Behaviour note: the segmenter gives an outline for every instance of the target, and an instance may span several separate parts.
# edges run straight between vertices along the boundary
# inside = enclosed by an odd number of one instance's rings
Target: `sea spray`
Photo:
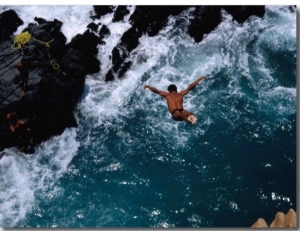
[[[1,167],[0,171],[1,175],[1,198],[0,196],[1,209],[0,224],[4,227],[13,227],[23,220],[36,204],[39,199],[45,201],[54,199],[63,189],[56,185],[57,180],[68,171],[68,167],[71,161],[76,154],[79,145],[75,138],[76,138],[76,133],[74,128],[72,129],[66,129],[62,135],[54,137],[38,146],[34,155],[25,156],[17,150],[13,148],[4,150],[4,155],[0,160]]]
[[[75,111],[78,128],[66,130],[63,134],[40,145],[35,156],[21,156],[16,149],[8,149],[0,161],[3,171],[1,175],[5,194],[1,194],[1,210],[0,226],[17,227],[234,227],[249,227],[258,217],[268,213],[272,217],[279,207],[283,209],[296,206],[296,135],[296,61],[296,13],[286,7],[268,5],[264,18],[252,17],[242,24],[235,23],[226,11],[222,11],[222,23],[200,43],[196,43],[186,34],[188,22],[194,9],[192,7],[178,16],[169,18],[165,27],[154,37],[143,35],[139,40],[139,45],[130,54],[131,67],[123,78],[110,82],[104,82],[105,73],[111,68],[110,51],[119,42],[122,35],[130,26],[128,20],[135,6],[127,8],[131,11],[121,22],[112,22],[113,13],[96,20],[109,28],[111,33],[104,38],[106,44],[99,47],[99,58],[102,64],[100,73],[87,76],[84,94]],[[202,81],[185,98],[184,107],[198,115],[198,125],[174,122],[169,113],[164,99],[141,87],[147,83],[165,91],[170,83],[175,83],[181,91],[201,75],[208,75],[207,79]],[[85,7],[82,15],[79,7],[52,7],[63,16],[56,18],[62,21],[68,40],[80,31],[84,31],[83,27],[74,28],[75,21],[82,26],[92,21],[89,17],[91,7]],[[42,11],[45,19],[53,19],[52,12]],[[32,21],[32,17],[24,14],[25,21]],[[35,6],[35,15],[41,15]],[[17,190],[22,187],[25,195]],[[20,181],[27,183],[21,187]]]

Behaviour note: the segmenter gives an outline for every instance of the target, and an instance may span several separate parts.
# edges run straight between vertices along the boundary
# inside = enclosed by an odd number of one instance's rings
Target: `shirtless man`
[[[206,78],[207,77],[202,76],[192,83],[184,90],[178,93],[177,91],[177,87],[173,84],[171,84],[168,88],[169,92],[165,92],[148,85],[143,85],[144,91],[148,88],[153,92],[165,98],[167,101],[168,108],[171,114],[173,119],[176,121],[180,121],[184,120],[192,124],[194,124],[197,122],[197,118],[193,115],[193,113],[186,111],[188,110],[183,109],[183,97],[191,90],[202,80]]]
[[[16,113],[13,111],[7,114],[7,120],[9,124],[9,127],[12,133],[15,133],[20,127],[20,125],[24,125],[26,123],[22,120],[19,120]]]

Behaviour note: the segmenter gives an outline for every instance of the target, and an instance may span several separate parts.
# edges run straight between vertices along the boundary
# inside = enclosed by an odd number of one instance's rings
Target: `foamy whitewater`
[[[38,146],[34,155],[25,156],[14,148],[3,150],[4,155],[0,160],[0,227],[72,228],[77,227],[93,228],[98,227],[249,227],[261,216],[270,224],[277,211],[287,212],[290,207],[296,211],[296,10],[285,7],[268,5],[264,18],[252,17],[242,25],[232,21],[232,17],[224,10],[222,23],[200,43],[195,43],[186,33],[192,8],[175,17],[170,17],[166,27],[155,37],[142,36],[140,43],[130,56],[133,64],[123,79],[106,83],[103,78],[111,66],[109,56],[113,47],[118,43],[123,33],[131,27],[128,21],[135,8],[131,5],[129,13],[122,22],[112,22],[113,12],[94,22],[108,26],[111,34],[105,38],[106,44],[99,47],[100,73],[87,76],[85,89],[74,113],[78,123],[78,128],[67,129],[59,136],[54,137]],[[55,18],[63,22],[62,31],[69,41],[78,33],[83,33],[90,22],[92,22],[93,6],[0,6],[0,12],[13,8],[24,22],[15,34],[20,33],[35,16],[51,20]],[[172,120],[164,100],[148,90],[144,91],[141,86],[149,84],[164,91],[173,82],[181,91],[202,74],[209,78],[202,81],[185,98],[184,107],[199,117],[196,126]]]

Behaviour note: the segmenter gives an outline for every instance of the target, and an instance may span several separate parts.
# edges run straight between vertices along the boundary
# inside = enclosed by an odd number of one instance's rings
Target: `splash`
[[[35,204],[37,199],[47,200],[47,198],[55,198],[63,189],[56,185],[56,183],[60,178],[64,174],[68,171],[68,167],[74,156],[76,155],[79,144],[76,140],[76,133],[75,129],[68,129],[60,136],[54,137],[37,147],[35,155],[31,156],[26,156],[15,149],[11,149],[3,150],[4,154],[0,161],[0,178],[1,184],[0,188],[1,192],[0,197],[0,225],[6,227],[15,227],[20,221],[24,220]]]
[[[67,43],[71,41],[74,36],[79,33],[82,34],[87,29],[87,25],[92,21],[90,17],[93,13],[93,7],[87,5],[69,6],[65,6],[45,5],[47,6],[39,5],[26,5],[22,6],[14,5],[10,6],[8,5],[6,6],[0,6],[0,12],[10,9],[15,10],[19,17],[23,20],[24,24],[18,28],[15,34],[19,34],[26,28],[29,23],[36,23],[33,18],[37,17],[43,18],[50,21],[56,19],[64,23],[63,24],[61,30],[64,35],[65,35],[67,39]],[[76,26],[73,24],[76,23]]]
[[[99,59],[103,65],[100,73],[87,76],[84,94],[75,112],[79,128],[69,129],[63,134],[40,145],[35,156],[22,156],[14,149],[5,150],[6,154],[0,161],[1,169],[0,226],[39,226],[39,220],[33,218],[28,225],[26,221],[28,214],[41,213],[37,208],[44,201],[64,201],[64,191],[73,204],[66,207],[58,205],[59,214],[51,214],[56,227],[98,227],[111,226],[180,227],[184,226],[201,227],[227,224],[227,216],[236,216],[236,211],[240,212],[239,225],[251,224],[248,215],[257,209],[253,203],[247,205],[244,195],[250,196],[256,203],[262,203],[271,210],[273,203],[294,205],[293,194],[288,191],[280,192],[265,180],[279,169],[292,169],[295,158],[292,152],[295,126],[293,118],[296,112],[296,79],[295,64],[296,44],[295,28],[296,14],[290,13],[285,7],[266,7],[266,16],[262,19],[253,17],[241,25],[232,21],[232,17],[224,11],[222,23],[199,44],[195,43],[186,33],[192,8],[175,17],[170,17],[165,27],[154,37],[142,36],[139,40],[139,45],[130,55],[132,66],[122,79],[106,83],[103,78],[112,65],[109,56],[113,47],[119,42],[122,35],[130,26],[128,20],[135,7],[129,7],[130,12],[122,22],[112,22],[113,13],[94,21],[107,26],[112,33],[105,38],[106,45],[99,46]],[[198,115],[197,126],[174,122],[169,113],[164,99],[142,88],[145,83],[166,91],[168,84],[175,83],[181,91],[201,75],[209,76],[185,97],[184,107]],[[91,7],[52,7],[52,11],[61,13],[56,18],[64,22],[63,33],[67,34],[68,40],[77,33],[84,31],[84,27],[90,22],[89,16]],[[47,19],[55,18],[46,7],[23,8],[15,6],[30,22],[29,9]],[[59,180],[66,175],[80,180],[67,185],[59,184]],[[253,182],[253,176],[259,177],[263,182]],[[73,28],[74,19],[80,24],[79,28]],[[279,141],[290,138],[289,146],[284,146],[286,142]],[[84,206],[78,202],[85,200],[89,204]],[[275,185],[284,185],[284,180]]]

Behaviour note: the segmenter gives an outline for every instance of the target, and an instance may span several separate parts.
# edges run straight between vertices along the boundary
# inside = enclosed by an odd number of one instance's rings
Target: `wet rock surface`
[[[87,30],[82,34],[77,34],[68,44],[65,35],[60,31],[63,23],[55,18],[52,22],[42,18],[34,18],[36,23],[30,23],[23,31],[19,42],[13,34],[23,22],[14,11],[8,10],[0,14],[0,117],[0,150],[9,147],[16,146],[25,153],[33,153],[36,145],[54,135],[62,133],[65,128],[77,126],[73,115],[73,111],[83,91],[86,75],[99,72],[101,65],[97,58],[99,46],[105,44],[104,38],[110,34],[109,27],[96,21],[107,14],[113,13],[113,22],[123,21],[125,17],[129,17],[130,27],[121,37],[119,43],[111,50],[111,67],[103,77],[107,81],[111,81],[117,78],[122,78],[132,65],[130,58],[132,52],[139,44],[140,37],[144,35],[155,36],[167,23],[169,16],[177,15],[192,7],[190,18],[190,25],[187,32],[196,42],[201,42],[204,35],[214,30],[220,24],[222,10],[229,12],[238,23],[242,23],[252,15],[262,17],[264,13],[264,6],[152,6],[136,6],[131,16],[127,6],[93,6],[94,14],[90,17],[95,20],[87,26]],[[8,120],[10,114],[14,115]]]
[[[0,58],[0,147],[1,149],[13,146],[18,146],[20,150],[26,153],[33,153],[35,145],[45,140],[54,135],[62,133],[65,128],[77,126],[73,114],[73,110],[83,90],[86,74],[99,72],[100,64],[96,57],[97,53],[98,37],[88,30],[84,34],[75,36],[69,44],[66,44],[66,39],[60,30],[63,23],[58,20],[48,21],[41,18],[35,18],[36,23],[32,23],[27,26],[22,33],[22,39],[26,38],[23,44],[18,43],[13,44],[15,37],[12,35],[21,21],[14,13],[15,19],[6,21],[2,20],[0,26],[2,33],[0,47],[1,47]],[[12,111],[15,116],[11,121],[7,120]],[[8,14],[6,11],[1,14],[1,19]],[[9,30],[4,28],[14,28]]]

